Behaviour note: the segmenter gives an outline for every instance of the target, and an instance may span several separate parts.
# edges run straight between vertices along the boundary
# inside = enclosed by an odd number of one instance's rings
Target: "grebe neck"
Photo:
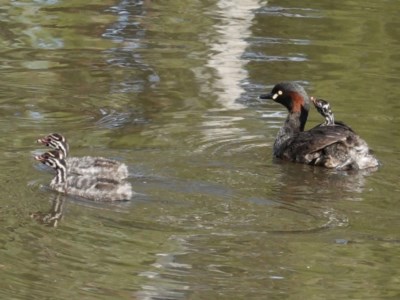
[[[334,115],[332,112],[331,114],[327,114],[325,117],[326,123],[326,125],[333,125],[335,124]]]
[[[55,172],[56,170],[56,175],[53,179],[51,183],[56,185],[65,184],[67,181],[67,172],[65,162],[60,160],[56,160],[56,165]]]
[[[283,125],[278,132],[276,139],[274,143],[274,154],[277,155],[279,150],[282,149],[281,147],[284,142],[298,133],[303,131],[308,117],[308,110],[302,106],[300,112],[289,112],[289,113]]]
[[[60,155],[62,159],[65,159],[67,157],[69,149],[69,147],[66,141],[64,142],[65,141],[61,141],[57,143],[57,150],[59,150],[61,155]]]

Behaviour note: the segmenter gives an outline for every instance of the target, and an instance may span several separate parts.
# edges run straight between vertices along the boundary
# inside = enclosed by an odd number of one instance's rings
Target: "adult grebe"
[[[274,142],[273,151],[274,156],[278,158],[295,162],[321,166],[328,168],[335,168],[340,170],[357,169],[363,169],[377,167],[379,164],[378,160],[373,156],[366,142],[362,139],[348,127],[334,124],[331,126],[318,126],[306,131],[303,130],[307,120],[310,105],[310,98],[302,86],[294,82],[281,82],[274,86],[272,90],[269,94],[261,95],[260,99],[271,99],[281,104],[286,107],[288,111],[288,115]]]

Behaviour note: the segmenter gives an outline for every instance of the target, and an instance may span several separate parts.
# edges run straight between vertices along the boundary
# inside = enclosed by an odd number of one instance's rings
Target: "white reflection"
[[[210,84],[204,84],[200,86],[201,92],[214,94],[218,102],[222,107],[218,109],[211,109],[203,116],[204,120],[201,126],[202,137],[197,151],[209,151],[213,153],[221,151],[243,151],[249,148],[260,146],[259,137],[248,134],[239,123],[244,119],[240,117],[236,117],[231,114],[227,115],[220,115],[219,110],[238,110],[246,107],[237,101],[245,92],[243,84],[249,76],[245,67],[248,61],[243,56],[248,46],[247,40],[251,35],[250,29],[254,16],[254,11],[260,7],[259,0],[219,0],[208,14],[215,18],[216,22],[211,33],[206,35],[205,39],[210,48],[207,63],[207,70],[193,70],[198,78],[202,78],[198,82],[210,82]],[[211,76],[209,68],[213,74]]]
[[[158,299],[185,299],[186,292],[190,290],[190,285],[186,285],[181,279],[189,275],[188,270],[192,270],[192,266],[189,264],[175,262],[178,256],[187,254],[187,249],[185,237],[170,236],[170,240],[177,242],[178,248],[182,248],[183,251],[172,253],[158,253],[155,257],[155,261],[152,265],[153,269],[139,273],[139,276],[145,277],[149,280],[141,286],[141,290],[134,294],[135,299],[145,300]]]
[[[248,77],[248,73],[244,67],[248,61],[243,60],[242,56],[248,44],[246,40],[251,34],[250,28],[254,15],[254,10],[260,7],[259,0],[221,0],[217,2],[218,10],[212,14],[217,14],[219,21],[214,27],[218,34],[216,38],[212,39],[210,46],[212,55],[209,58],[207,66],[216,70],[218,79],[213,82],[213,90],[218,91],[217,97],[218,101],[224,108],[233,109],[240,109],[244,106],[234,101],[239,98],[242,93],[245,92],[240,83]]]

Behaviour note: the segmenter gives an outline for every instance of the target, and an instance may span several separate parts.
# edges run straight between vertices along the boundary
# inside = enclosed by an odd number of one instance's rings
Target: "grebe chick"
[[[326,126],[335,125],[334,116],[331,109],[330,104],[328,101],[322,99],[318,99],[313,97],[310,97],[314,105],[314,106],[317,110],[325,119],[325,123],[320,125]]]
[[[130,183],[126,182],[121,182],[108,178],[99,178],[88,175],[84,175],[68,174],[68,173],[65,161],[60,151],[56,150],[53,150],[34,157],[35,159],[51,167],[56,171],[56,175],[50,183],[50,188],[61,193],[78,196],[84,198],[96,201],[113,201],[130,200],[132,196],[132,189]]]
[[[288,115],[284,124],[279,131],[273,147],[273,153],[275,157],[289,161],[338,169],[342,170],[371,168],[379,166],[379,162],[371,153],[366,142],[362,139],[347,126],[337,125],[334,121],[335,126],[318,126],[304,132],[304,129],[308,116],[310,105],[310,98],[305,91],[303,87],[296,83],[292,82],[281,82],[274,86],[272,90],[269,94],[261,95],[260,99],[271,99],[281,104],[286,107],[288,111]]]
[[[323,99],[312,97],[310,97],[310,98],[318,112],[325,118],[325,123],[323,123],[317,126],[341,126],[345,127],[351,131],[354,132],[350,126],[341,121],[335,121],[334,115],[333,113],[329,102]]]
[[[118,161],[102,157],[93,157],[89,156],[79,157],[69,157],[69,145],[66,139],[63,135],[57,133],[53,133],[37,140],[38,143],[41,143],[55,150],[59,150],[66,163],[68,172],[70,174],[74,173],[82,175],[92,175],[103,178],[107,178],[119,181],[126,179],[129,175],[127,165]]]

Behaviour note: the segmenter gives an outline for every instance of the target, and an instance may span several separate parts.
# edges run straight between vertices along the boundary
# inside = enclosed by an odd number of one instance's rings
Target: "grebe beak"
[[[45,137],[44,138],[40,138],[36,140],[37,143],[46,144],[50,141]]]
[[[270,93],[266,94],[263,94],[259,96],[259,99],[275,99],[273,98],[274,94]]]
[[[36,155],[38,156],[34,156],[34,159],[38,161],[44,161],[44,158],[40,155]]]

